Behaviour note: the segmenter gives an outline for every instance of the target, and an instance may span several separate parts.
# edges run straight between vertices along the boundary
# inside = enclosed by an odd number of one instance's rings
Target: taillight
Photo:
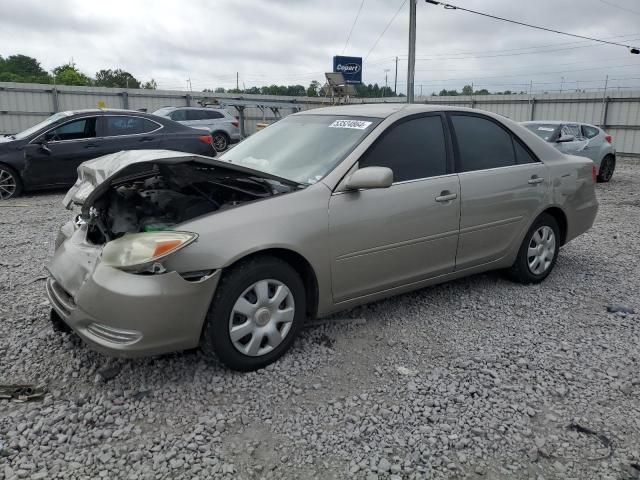
[[[207,144],[212,145],[213,141],[212,136],[210,135],[202,135],[198,137],[199,140]]]
[[[239,122],[235,121],[231,123],[233,124],[232,125],[237,128],[238,126],[239,128]]]
[[[612,136],[607,134],[606,136],[605,134],[605,141],[611,144],[612,142]]]
[[[594,163],[592,166],[592,179],[595,184],[597,181],[597,174],[598,174],[596,165]]]

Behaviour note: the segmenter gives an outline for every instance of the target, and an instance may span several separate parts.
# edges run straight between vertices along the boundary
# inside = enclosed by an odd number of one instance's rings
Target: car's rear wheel
[[[552,215],[545,213],[537,218],[527,233],[520,247],[516,260],[509,271],[510,277],[515,281],[526,284],[542,282],[550,274],[556,263],[560,245],[560,230],[557,222]]]
[[[613,175],[615,168],[615,157],[612,155],[606,155],[603,159],[600,165],[597,178],[598,182],[603,183],[609,182]]]
[[[226,272],[220,282],[208,313],[201,343],[202,350],[206,355],[214,354],[231,369],[242,371],[249,371],[261,368],[275,361],[289,349],[299,332],[305,319],[306,305],[305,290],[301,278],[291,266],[278,258],[265,256],[253,258],[242,262]]]
[[[8,166],[0,163],[0,200],[5,200],[10,198],[19,196],[22,192],[23,186],[20,177],[15,170]]]
[[[228,136],[224,133],[220,132],[215,132],[212,134],[213,140],[213,145],[216,151],[220,152],[224,151],[228,148],[229,144],[229,140]]]

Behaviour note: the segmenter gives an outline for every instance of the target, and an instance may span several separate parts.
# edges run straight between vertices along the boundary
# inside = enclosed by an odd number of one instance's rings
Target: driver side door
[[[24,173],[26,182],[32,187],[47,186],[63,186],[72,185],[77,177],[77,168],[82,162],[100,155],[100,144],[97,137],[98,116],[88,116],[69,121],[45,132],[37,137],[25,151],[26,166]]]
[[[329,228],[333,301],[338,303],[407,285],[454,271],[460,219],[460,185],[458,175],[453,172],[451,151],[441,115],[429,114],[406,118],[389,127],[359,159],[358,168],[377,166],[391,168],[395,177],[391,187],[353,191],[337,191],[329,198]]]

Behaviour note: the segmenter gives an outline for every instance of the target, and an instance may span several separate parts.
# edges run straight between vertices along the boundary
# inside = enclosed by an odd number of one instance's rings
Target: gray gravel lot
[[[425,478],[640,479],[640,315],[607,313],[606,306],[615,303],[640,309],[640,164],[622,161],[610,185],[597,185],[601,208],[594,230],[563,247],[554,273],[540,286],[523,286],[510,283],[497,273],[480,275],[384,301],[315,322],[306,329],[292,351],[280,361],[258,373],[242,374],[231,372],[193,352],[132,361],[112,360],[90,351],[75,336],[54,333],[48,321],[49,307],[44,294],[43,268],[51,254],[56,230],[71,215],[60,206],[61,194],[41,194],[0,203],[0,383],[45,383],[50,390],[44,400],[20,404],[0,399],[0,479],[23,478],[193,479],[208,478]],[[108,366],[115,377],[106,380],[98,373]]]

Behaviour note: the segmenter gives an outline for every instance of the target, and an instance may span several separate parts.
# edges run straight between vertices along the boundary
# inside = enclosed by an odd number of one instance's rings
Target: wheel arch
[[[256,251],[237,259],[231,264],[225,267],[225,269],[232,268],[239,263],[258,257],[264,256],[277,258],[289,264],[300,276],[305,288],[307,311],[308,318],[315,318],[317,314],[319,297],[319,288],[316,274],[312,266],[307,259],[296,251],[285,248],[279,248],[275,247]]]
[[[564,245],[566,241],[568,229],[568,221],[566,213],[559,207],[555,206],[552,206],[543,211],[540,215],[545,214],[545,213],[551,215],[557,222],[560,229],[560,234],[561,238],[560,245]]]

